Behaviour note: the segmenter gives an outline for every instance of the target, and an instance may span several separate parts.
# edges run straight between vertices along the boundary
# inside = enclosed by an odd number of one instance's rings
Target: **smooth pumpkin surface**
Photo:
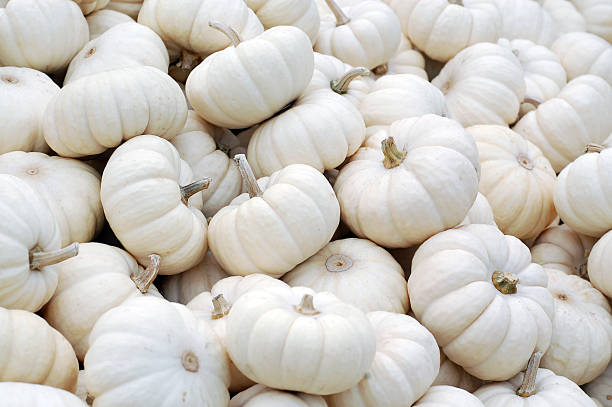
[[[540,234],[531,248],[532,261],[541,265],[546,268],[550,268],[560,270],[567,274],[577,275],[584,277],[587,272],[587,260],[593,246],[597,240],[591,237],[577,233],[565,224],[549,227]]]
[[[608,297],[612,297],[612,280],[609,271],[610,267],[612,267],[612,232],[608,232],[602,236],[592,248],[588,257],[588,277],[592,285]]]
[[[49,386],[35,384],[16,382],[0,382],[0,395],[2,395],[2,401],[3,405],[14,407],[86,407],[87,405],[72,393],[64,390]]]
[[[438,375],[431,386],[450,386],[464,390],[469,392],[473,392],[483,384],[483,381],[469,374],[460,366],[448,359],[444,353],[440,350],[440,369]]]
[[[89,14],[86,18],[89,28],[89,41],[93,40],[114,26],[126,22],[131,22],[135,21],[126,14],[108,9],[103,9]]]
[[[488,0],[498,7],[502,20],[502,25],[499,37],[511,40],[518,39],[526,39],[545,46],[550,46],[557,36],[557,27],[552,17],[537,1],[525,0]]]
[[[584,74],[590,74],[599,76],[612,85],[612,46],[609,42],[594,34],[583,32],[570,32],[560,37],[552,44],[551,48],[558,56],[570,80]]]
[[[602,374],[592,381],[583,386],[584,391],[600,405],[597,406],[608,407],[612,406],[612,385],[611,376],[612,370],[609,365],[607,369]]]
[[[270,388],[260,384],[257,384],[234,396],[230,402],[229,407],[328,407],[323,397],[304,393],[286,392]]]
[[[477,196],[472,206],[469,210],[466,216],[461,223],[459,223],[456,227],[464,225],[473,224],[488,224],[496,226],[493,210],[490,204],[487,199],[482,193],[478,192]]]
[[[481,401],[473,395],[464,390],[450,386],[432,386],[418,402],[413,407],[484,407]]]
[[[314,44],[319,33],[320,23],[320,18],[317,6],[315,0],[246,0],[247,6],[253,10],[265,29],[268,29],[275,26],[285,26],[290,25],[299,28],[305,32]]]
[[[116,11],[127,15],[134,19],[138,17],[139,12],[145,0],[111,0],[106,7],[106,10]]]

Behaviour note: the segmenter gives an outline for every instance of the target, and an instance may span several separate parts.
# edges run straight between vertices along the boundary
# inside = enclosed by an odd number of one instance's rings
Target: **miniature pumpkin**
[[[88,15],[86,18],[89,28],[89,41],[93,40],[108,30],[116,25],[128,22],[133,22],[134,20],[125,14],[115,11],[107,9],[103,9]]]
[[[611,376],[612,370],[609,365],[607,369],[598,377],[589,383],[585,384],[583,387],[584,391],[601,407],[608,407],[612,406],[612,387]]]
[[[541,265],[546,268],[550,268],[560,270],[567,274],[577,275],[581,277],[585,277],[587,273],[587,260],[592,248],[596,241],[594,238],[580,234],[571,229],[567,224],[549,227],[540,234],[531,248],[532,261]]]
[[[7,406],[16,407],[87,407],[87,405],[72,393],[64,390],[49,386],[35,384],[14,382],[0,382],[0,395],[2,395],[2,403]]]
[[[558,33],[561,34],[579,31],[586,31],[586,21],[583,15],[579,12],[571,1],[565,0],[538,0],[543,9],[549,13],[555,24]]]
[[[431,387],[417,403],[412,406],[417,407],[479,407],[483,407],[482,403],[478,398],[464,390],[456,387],[448,386],[441,386],[437,385]]]
[[[526,39],[545,46],[550,46],[557,36],[557,27],[552,17],[537,1],[527,0],[488,0],[497,5],[502,19],[502,26],[500,32],[500,37],[511,40],[518,39]]]
[[[558,56],[570,80],[584,74],[590,74],[599,76],[612,85],[612,45],[607,41],[596,35],[583,32],[570,32],[558,38],[553,44],[551,48]]]
[[[318,9],[315,0],[246,0],[247,6],[253,10],[258,18],[266,30],[275,26],[294,26],[303,30],[314,43],[319,33],[320,23],[320,19]]]
[[[106,10],[116,11],[127,15],[134,19],[136,19],[143,4],[144,0],[111,0],[106,7]]]
[[[469,374],[460,366],[448,359],[444,353],[440,350],[440,369],[438,375],[432,384],[432,386],[451,386],[465,390],[469,392],[473,392],[481,386],[484,382],[480,379],[476,378]]]
[[[572,0],[572,2],[585,18],[587,26],[587,31],[597,35],[605,39],[609,42],[612,41],[612,6],[607,0]]]
[[[230,401],[229,407],[328,407],[323,397],[304,393],[286,392],[270,388],[261,384],[257,384],[234,396]]]
[[[612,297],[612,281],[610,271],[610,267],[612,267],[612,231],[602,236],[592,248],[588,257],[588,277],[592,285],[608,297]]]
[[[264,274],[257,273],[244,276],[232,276],[224,278],[215,283],[211,289],[211,295],[215,297],[221,294],[223,295],[230,306],[240,297],[247,292],[255,290],[272,290],[289,288],[289,286],[284,282]]]
[[[427,72],[425,70],[425,60],[423,56],[412,44],[408,38],[402,35],[400,40],[400,44],[396,52],[389,60],[387,64],[387,75],[400,74],[413,74],[419,76],[424,79],[428,80]]]
[[[469,210],[466,216],[461,223],[458,224],[457,227],[464,225],[473,224],[488,224],[492,225],[497,226],[496,222],[495,222],[493,209],[485,196],[479,192],[472,206]]]

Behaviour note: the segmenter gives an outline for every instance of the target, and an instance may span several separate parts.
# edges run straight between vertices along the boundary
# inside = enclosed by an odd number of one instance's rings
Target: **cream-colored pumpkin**
[[[367,142],[340,171],[334,187],[340,203],[342,220],[359,237],[367,238],[384,247],[393,248],[407,247],[420,243],[432,235],[456,225],[463,220],[476,199],[480,167],[476,146],[473,139],[457,122],[435,115],[424,116],[397,121],[388,128],[369,138]]]
[[[168,53],[163,42],[156,33],[146,26],[133,22],[129,22],[113,26],[94,40],[89,41],[73,59],[68,67],[64,81],[64,85],[75,81],[83,77],[106,71],[134,66],[152,66],[167,74],[169,61]]]
[[[409,308],[408,294],[405,286],[406,282],[402,268],[387,251],[368,240],[363,239],[350,238],[331,242],[314,255],[282,277],[284,281],[291,286],[306,286],[317,292],[327,291],[332,293],[341,300],[358,308],[364,312],[383,311],[405,314]]]
[[[401,21],[403,33],[421,50],[431,58],[441,61],[448,61],[463,49],[471,45],[482,42],[494,42],[498,40],[501,27],[501,16],[497,7],[488,0],[383,0],[395,11]]]
[[[232,276],[224,278],[215,283],[210,291],[212,296],[215,297],[221,294],[223,295],[230,306],[240,297],[247,292],[255,290],[272,290],[289,288],[289,286],[281,280],[273,278],[267,275],[257,273],[244,276]]]
[[[94,399],[94,407],[125,407],[139,405],[154,407],[168,406],[203,407],[226,407],[230,401],[227,387],[229,380],[229,371],[222,347],[212,329],[193,315],[184,305],[168,302],[157,297],[142,296],[127,300],[123,304],[108,311],[97,322],[90,335],[90,348],[85,358],[85,366],[87,390]]]
[[[606,0],[571,0],[579,11],[580,11],[585,18],[587,26],[587,31],[597,35],[605,39],[609,42],[612,41],[612,4]]]
[[[503,233],[523,239],[536,237],[552,222],[556,215],[553,199],[553,190],[556,176],[549,162],[537,147],[507,127],[495,125],[479,125],[470,127],[466,131],[474,137],[478,149],[481,168],[479,191],[486,196],[495,216],[495,222]]]
[[[305,32],[314,44],[319,33],[320,23],[320,18],[317,6],[315,0],[246,0],[247,6],[253,10],[260,21],[266,29],[276,26],[289,25],[299,28]]]
[[[133,138],[116,149],[109,161],[102,176],[101,189],[101,200],[108,223],[125,248],[142,264],[148,264],[148,255],[157,254],[161,257],[160,275],[175,274],[185,271],[198,264],[204,257],[207,247],[207,222],[201,211],[202,203],[200,191],[208,186],[210,179],[201,179],[196,181],[188,164],[181,159],[177,150],[167,140],[154,136],[146,135]]]
[[[606,298],[586,280],[574,275],[568,275],[559,270],[547,269],[548,279],[548,289],[552,294],[555,304],[555,312],[553,318],[552,340],[550,346],[542,359],[542,367],[552,370],[557,374],[568,378],[579,385],[584,384],[591,381],[604,372],[612,357],[612,310]]]
[[[43,197],[50,208],[59,229],[63,247],[73,242],[86,242],[92,240],[100,231],[104,224],[104,215],[99,195],[100,185],[100,174],[90,166],[77,160],[59,157],[51,157],[42,153],[17,151],[0,155],[0,173],[10,174],[18,177],[24,181]]]
[[[402,33],[399,19],[390,7],[379,1],[365,0],[352,7],[341,8],[334,0],[326,0],[333,13],[322,16],[320,32],[314,47],[315,51],[329,55],[333,55],[349,65],[365,67],[371,69],[386,64],[395,53],[399,46]]]
[[[305,287],[295,287],[275,290],[253,290],[241,296],[234,304],[228,316],[226,331],[227,350],[236,367],[250,379],[274,388],[323,395],[344,391],[357,384],[369,369],[374,358],[376,345],[375,331],[363,312],[352,306],[342,302],[330,293],[317,293]]]
[[[422,78],[411,74],[401,74],[397,75],[386,75],[378,79],[372,87],[369,94],[364,98],[359,108],[367,127],[376,126],[387,126],[398,120],[432,114],[443,116],[448,116],[447,103],[441,91]]]
[[[81,9],[84,15],[87,15],[95,11],[102,9],[107,6],[110,0],[72,0],[77,3]]]
[[[43,385],[15,382],[0,382],[0,402],[3,407],[87,407],[87,405],[72,393],[58,388]]]
[[[457,387],[436,385],[431,387],[419,401],[413,407],[484,407],[481,401],[473,395]]]
[[[230,159],[226,153],[218,149],[215,138],[222,130],[206,122],[194,112],[190,110],[184,127],[179,135],[173,138],[171,142],[185,161],[189,164],[197,178],[203,178],[207,177],[211,179],[210,186],[201,194],[204,202],[203,212],[207,217],[211,217],[222,208],[228,205],[242,191],[242,180],[238,168]]]
[[[116,11],[127,15],[134,19],[136,19],[143,4],[144,0],[111,0],[106,7],[106,10]]]
[[[0,307],[36,312],[49,300],[55,291],[58,283],[57,273],[54,265],[78,253],[78,244],[61,249],[61,237],[52,213],[42,197],[26,183],[13,175],[0,174],[0,224],[2,228],[0,232]]]
[[[587,273],[587,261],[590,252],[597,239],[577,233],[568,226],[564,224],[549,227],[540,234],[531,248],[532,261],[541,265],[546,268],[550,268],[560,270],[567,274],[580,275],[578,276],[585,277]]]
[[[240,37],[230,31],[226,34],[233,38],[233,45],[207,58],[191,72],[186,83],[187,97],[194,110],[207,121],[219,126],[231,128],[243,128],[251,126],[269,118],[301,94],[311,79],[314,67],[314,59],[309,39],[301,29],[289,26],[271,28],[255,38],[240,42]],[[223,31],[231,30],[231,27],[220,27]]]
[[[120,12],[107,9],[99,10],[87,16],[86,18],[89,28],[89,41],[93,40],[108,30],[116,25],[128,22],[133,22],[134,20],[127,15]]]
[[[208,234],[210,249],[222,268],[231,275],[245,275],[262,272],[278,278],[314,254],[329,242],[339,223],[340,209],[332,188],[324,176],[314,168],[303,164],[293,164],[256,182],[244,155],[237,155],[238,160],[248,192],[237,197],[226,207],[220,210],[211,220]]]
[[[389,60],[387,64],[387,72],[384,73],[389,75],[400,74],[413,74],[419,76],[427,81],[429,79],[425,70],[425,60],[422,54],[416,49],[405,35],[401,36],[400,44],[396,52]]]
[[[157,274],[159,265],[158,258],[151,259],[146,270],[141,266],[126,252],[119,248],[99,243],[85,243],[80,245],[78,255],[61,263],[56,267],[59,279],[59,284],[53,296],[43,310],[43,316],[53,327],[63,334],[73,347],[79,360],[82,361],[89,347],[89,335],[95,323],[104,312],[123,303],[126,299],[137,296],[146,291]],[[153,293],[159,296],[153,286]]]
[[[48,152],[49,148],[43,137],[42,118],[47,104],[60,89],[49,77],[42,73],[29,68],[7,67],[0,67],[0,121],[2,125],[0,129],[0,154],[12,151],[29,151]]]
[[[590,74],[599,76],[612,85],[612,45],[607,41],[596,35],[584,32],[571,32],[560,37],[553,43],[551,48],[558,56],[570,80],[584,74]]]
[[[0,344],[3,350],[2,363],[0,367],[0,382],[22,382],[47,385],[74,392],[76,388],[79,369],[75,354],[69,342],[43,319],[37,315],[27,311],[0,309]],[[0,390],[0,405],[3,405],[4,398]]]
[[[85,380],[85,371],[80,369],[78,376],[77,384],[77,388],[74,394],[89,406],[93,403],[93,399],[87,392]]]
[[[612,115],[607,114],[612,108],[612,87],[604,80],[597,76],[591,75],[582,75],[570,81],[557,96],[543,103],[534,111],[527,113],[512,129],[517,132],[539,147],[551,163],[555,172],[559,172],[568,164],[584,153],[585,146],[589,143],[601,143],[612,133]]]
[[[500,38],[506,38],[510,40],[519,39],[526,39],[547,47],[551,45],[558,35],[557,27],[552,17],[538,2],[530,0],[488,0],[498,6],[502,21],[502,27],[500,33]]]
[[[261,384],[257,384],[234,396],[230,401],[229,407],[328,407],[323,397],[304,393],[288,392],[273,389]]]
[[[592,285],[608,297],[612,297],[612,274],[610,271],[612,268],[612,231],[602,236],[592,248],[588,257],[588,277]]]
[[[68,66],[69,62],[88,40],[89,35],[87,22],[77,4],[71,0],[11,0],[4,8],[0,6],[0,65],[5,65],[31,68],[48,73],[53,73],[61,70]]]
[[[45,138],[50,147],[60,155],[68,157],[78,157],[103,153],[107,148],[116,147],[125,140],[143,134],[151,134],[170,139],[178,134],[186,121],[187,107],[184,96],[178,85],[167,75],[158,69],[147,66],[133,66],[92,75],[73,82],[64,87],[49,103],[45,112],[43,124]]]
[[[495,222],[493,210],[490,204],[485,196],[479,192],[478,193],[474,202],[474,203],[461,223],[458,224],[457,227],[459,226],[471,224],[488,224],[496,226],[498,225]]]
[[[612,406],[612,364],[607,367],[607,369],[600,376],[583,386],[584,391],[597,403],[601,403],[597,405],[603,407],[608,407]]]
[[[448,359],[444,353],[440,350],[440,362],[441,360],[440,369],[438,375],[431,386],[451,386],[465,390],[469,392],[473,392],[481,386],[485,382],[469,374],[460,366]]]
[[[326,398],[330,407],[377,407],[381,406],[390,407],[400,407],[411,405],[425,393],[437,375],[439,368],[439,349],[432,334],[414,319],[408,316],[389,312],[370,312],[367,316],[376,334],[376,354],[373,362],[366,375],[357,385],[342,393],[331,395]],[[411,372],[419,372],[416,376]]]
[[[496,124],[503,125],[512,123],[516,120],[520,105],[525,96],[526,86],[520,61],[509,49],[496,44],[481,43],[469,47],[460,52],[444,66],[438,76],[433,79],[431,83],[439,88],[445,96],[450,116],[467,127],[478,124]]]
[[[538,0],[544,10],[549,13],[555,24],[558,34],[562,34],[566,33],[586,30],[586,21],[583,15],[578,11],[573,3],[567,0]]]
[[[421,245],[414,256],[408,286],[412,309],[421,323],[433,333],[447,357],[464,368],[469,373],[483,380],[505,380],[520,372],[534,351],[545,351],[549,346],[552,333],[553,299],[547,288],[547,275],[540,266],[531,262],[529,249],[515,237],[504,235],[492,225],[469,225],[462,228],[447,230],[431,238]]]

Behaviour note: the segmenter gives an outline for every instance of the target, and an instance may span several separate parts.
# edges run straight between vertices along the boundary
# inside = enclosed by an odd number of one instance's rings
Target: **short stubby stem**
[[[536,392],[536,382],[537,374],[542,356],[542,352],[536,352],[530,357],[527,368],[525,372],[523,380],[521,386],[517,389],[516,394],[521,397],[528,397],[533,396]]]
[[[248,194],[251,198],[260,197],[264,194],[259,186],[251,168],[245,155],[243,154],[237,154],[234,158],[234,160],[238,166],[242,177],[246,185]]]
[[[606,148],[602,145],[594,143],[589,143],[586,145],[585,152],[586,153],[599,153],[605,149]]]
[[[313,303],[314,298],[313,296],[309,294],[305,294],[302,298],[300,303],[296,308],[297,311],[302,314],[307,315],[316,315],[320,313],[319,311],[314,308],[314,304]]]
[[[336,21],[336,26],[339,26],[347,24],[351,21],[349,17],[345,14],[341,7],[333,0],[325,0],[332,13],[334,14]]]
[[[376,75],[383,75],[387,73],[388,71],[388,63],[384,63],[384,64],[379,65],[374,68],[373,68],[372,72]]]
[[[186,205],[188,205],[188,201],[190,197],[203,190],[208,188],[211,182],[211,178],[206,177],[200,180],[195,181],[185,186],[180,186],[181,196],[181,201]]]
[[[185,370],[192,372],[198,372],[199,368],[199,361],[196,355],[191,351],[188,351],[183,354],[182,359],[182,364]]]
[[[519,280],[517,276],[509,272],[495,271],[492,275],[492,281],[495,288],[503,294],[515,294],[517,291],[517,287]]]
[[[388,137],[381,142],[381,148],[384,155],[383,163],[386,169],[390,169],[399,166],[404,160],[407,154],[405,150],[400,152],[395,144],[393,137]]]
[[[368,76],[372,73],[367,68],[361,67],[357,67],[349,70],[339,79],[330,81],[330,86],[333,91],[339,94],[347,94],[350,83],[355,79],[361,76]]]
[[[61,249],[48,252],[30,252],[29,258],[31,270],[39,270],[43,267],[56,264],[78,255],[79,247],[79,242],[75,242]]]
[[[326,263],[326,267],[329,272],[342,272],[347,270],[351,268],[353,264],[352,260],[348,256],[341,254],[334,254],[327,258]]]
[[[212,315],[212,319],[218,319],[222,318],[228,314],[231,308],[230,304],[227,301],[224,297],[223,294],[219,294],[212,299],[213,309]]]
[[[141,293],[146,294],[152,283],[154,281],[158,274],[161,262],[161,257],[156,254],[149,254],[149,265],[145,268],[139,267],[137,272],[130,276],[132,280]]]
[[[523,100],[523,103],[531,104],[532,105],[537,109],[538,107],[542,102],[537,99],[526,96],[525,97]]]
[[[208,25],[212,28],[217,30],[221,32],[229,38],[235,48],[242,42],[242,40],[239,35],[234,29],[227,25],[221,22],[215,21],[209,21]]]

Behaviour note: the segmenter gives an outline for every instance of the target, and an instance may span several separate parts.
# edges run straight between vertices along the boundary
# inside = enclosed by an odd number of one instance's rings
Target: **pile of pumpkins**
[[[612,0],[0,0],[0,407],[98,407],[597,407],[612,407],[612,121]]]

